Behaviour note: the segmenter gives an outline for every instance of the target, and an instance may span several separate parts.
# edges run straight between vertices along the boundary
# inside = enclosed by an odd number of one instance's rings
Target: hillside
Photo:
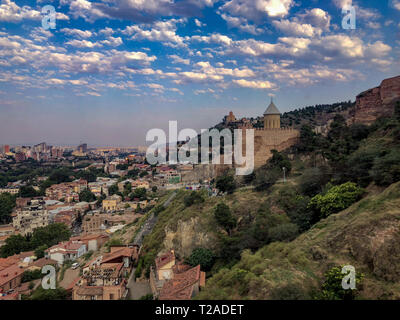
[[[371,195],[356,203],[346,210],[322,220],[291,243],[273,243],[261,249],[254,254],[248,251],[243,252],[241,261],[230,269],[222,269],[208,281],[206,289],[199,295],[198,299],[308,299],[312,297],[313,291],[318,291],[323,280],[323,275],[330,267],[338,265],[353,265],[356,270],[365,274],[363,289],[360,293],[360,298],[371,299],[400,299],[400,250],[398,246],[400,239],[399,227],[400,223],[400,183],[396,183],[387,188],[384,192],[377,195]]]
[[[194,249],[207,250],[214,258],[209,267],[203,270],[207,272],[207,285],[197,298],[204,299],[319,299],[331,296],[321,296],[323,283],[326,279],[326,272],[343,265],[353,265],[358,273],[364,275],[356,298],[363,299],[400,299],[400,285],[395,284],[400,278],[400,250],[395,247],[400,239],[400,144],[400,104],[395,108],[394,117],[377,119],[371,126],[360,124],[349,124],[341,114],[334,115],[325,135],[314,132],[309,125],[302,126],[299,142],[291,148],[282,152],[273,151],[273,156],[267,163],[249,176],[238,178],[228,171],[216,178],[213,185],[224,193],[212,197],[206,190],[196,191],[179,190],[167,207],[163,204],[169,193],[161,198],[157,206],[139,221],[118,234],[126,241],[135,236],[141,227],[152,221],[148,234],[143,237],[141,256],[135,273],[136,277],[148,277],[150,268],[157,256],[173,249],[179,260],[190,261]],[[282,178],[282,167],[286,168],[286,184]]]

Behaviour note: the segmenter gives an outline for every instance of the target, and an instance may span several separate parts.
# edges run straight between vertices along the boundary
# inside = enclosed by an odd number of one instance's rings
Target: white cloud
[[[68,35],[73,36],[77,36],[81,38],[88,38],[92,37],[93,33],[91,31],[87,30],[72,29],[68,28],[64,28],[60,30],[60,31]]]
[[[75,40],[77,39],[66,42],[66,45],[70,45],[71,46],[81,48],[89,48],[102,47],[102,44],[97,42],[93,42],[85,40]]]
[[[111,36],[104,40],[100,42],[105,45],[110,46],[116,47],[122,45],[123,43],[121,37],[113,37]]]
[[[233,82],[241,87],[256,89],[271,89],[275,88],[275,85],[272,83],[268,81],[251,81],[244,79],[241,79],[237,80],[233,80]]]
[[[183,19],[172,19],[165,21],[160,21],[156,22],[152,25],[134,25],[126,27],[123,33],[128,35],[132,35],[131,40],[140,40],[159,41],[180,47],[186,46],[185,42],[184,44],[185,39],[176,33],[178,23],[183,23],[187,20]]]
[[[41,20],[41,14],[39,11],[35,10],[28,6],[19,7],[16,3],[10,0],[3,0],[0,6],[0,21],[11,22],[18,22],[24,19],[33,20]]]
[[[302,23],[310,24],[315,27],[319,28],[325,31],[329,31],[331,19],[329,13],[319,8],[315,8],[310,10],[306,10],[305,13],[299,14],[295,17],[294,21],[298,21]]]
[[[322,31],[321,29],[317,28],[315,28],[309,24],[301,24],[297,22],[293,21],[285,20],[276,20],[272,22],[275,27],[284,33],[290,35],[298,36],[303,37],[313,37],[317,35],[321,35]]]
[[[200,28],[206,26],[206,24],[201,22],[200,20],[196,19],[194,19],[195,25]]]
[[[189,65],[190,63],[190,59],[186,59],[182,58],[177,55],[169,55],[168,57],[172,59],[172,63],[176,64],[180,63],[178,64],[182,64]]]
[[[236,28],[244,32],[256,35],[263,33],[265,31],[261,28],[258,28],[254,25],[248,23],[246,19],[242,17],[233,17],[223,13],[221,13],[221,17],[225,20],[230,28]]]
[[[269,17],[284,17],[288,15],[290,9],[294,4],[294,0],[230,0],[221,7],[221,11],[228,12],[233,16],[243,17],[249,20],[254,21],[258,21],[263,20]]]

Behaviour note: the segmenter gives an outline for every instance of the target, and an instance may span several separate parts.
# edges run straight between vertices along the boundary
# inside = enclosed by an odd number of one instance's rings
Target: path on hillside
[[[154,215],[154,211],[146,221],[141,228],[135,238],[134,243],[140,247],[142,245],[144,237],[150,233],[154,227],[158,219],[158,216]],[[167,208],[175,197],[177,193],[176,190],[163,204],[164,208]]]

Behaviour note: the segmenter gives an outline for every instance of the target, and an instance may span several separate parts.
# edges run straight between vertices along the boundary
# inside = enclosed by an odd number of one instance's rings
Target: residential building
[[[119,203],[121,203],[122,199],[119,195],[113,195],[109,197],[108,197],[102,201],[102,205],[103,211],[108,212],[113,212],[117,210]]]
[[[24,269],[15,264],[12,265],[0,271],[0,294],[4,294],[7,293],[16,288],[20,285],[22,280],[22,276],[24,272]]]
[[[88,251],[93,251],[93,252],[98,250],[108,241],[109,237],[108,235],[102,234],[90,234],[92,235],[88,235],[72,237],[70,240],[83,242],[86,246]]]
[[[205,284],[205,273],[200,270],[200,265],[193,267],[177,262],[174,251],[173,250],[155,259],[155,267],[151,267],[150,274],[150,284],[154,297],[160,300],[189,300],[196,295]]]
[[[46,197],[51,200],[60,200],[64,199],[65,202],[79,202],[79,193],[84,190],[87,189],[88,185],[86,180],[81,179],[72,182],[64,183],[53,185],[46,189]]]
[[[111,253],[104,256],[100,256],[95,258],[84,267],[82,276],[75,284],[72,290],[72,296],[73,300],[119,300],[126,297],[128,293],[128,290],[126,286],[129,274],[132,270],[133,263],[138,258],[138,247],[120,246],[110,247]]]
[[[20,189],[17,187],[3,187],[5,188],[0,188],[0,194],[5,193],[9,193],[13,195],[14,195],[18,194]]]
[[[47,210],[43,208],[44,202],[42,201],[38,202],[34,202],[30,205],[21,209],[16,211],[12,223],[17,232],[24,235],[31,233],[36,229],[40,227],[46,227],[49,223],[49,214]]]
[[[71,240],[69,241],[60,243],[45,250],[45,257],[57,261],[58,265],[63,265],[67,261],[71,261],[75,260],[80,257],[87,252],[86,244],[80,241],[75,241]]]
[[[4,245],[7,238],[14,234],[15,234],[15,229],[12,225],[8,224],[10,225],[0,225],[0,247]]]

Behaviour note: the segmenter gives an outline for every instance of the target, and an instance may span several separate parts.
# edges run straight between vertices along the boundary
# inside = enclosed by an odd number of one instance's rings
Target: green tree
[[[144,188],[136,188],[132,194],[132,198],[139,198],[141,200],[145,200],[146,198],[147,190]]]
[[[118,185],[116,184],[114,184],[110,186],[108,190],[109,195],[111,196],[118,193],[119,192]]]
[[[329,176],[326,171],[320,168],[310,168],[305,170],[299,180],[299,185],[301,193],[307,196],[312,197],[321,192],[322,192],[324,186],[329,180]]]
[[[256,191],[264,191],[268,190],[274,185],[281,175],[282,170],[278,168],[273,169],[269,169],[265,167],[261,167],[256,173],[256,177],[254,181],[254,183]]]
[[[27,251],[31,249],[30,243],[28,242],[26,238],[21,235],[12,235],[6,239],[5,244],[1,247],[0,248],[0,256],[4,258],[14,255],[14,254],[18,254],[24,251]]]
[[[3,193],[1,194],[0,195],[0,223],[2,224],[6,224],[11,222],[11,215],[12,211],[16,204],[16,197],[8,193]]]
[[[30,240],[31,248],[34,249],[44,245],[50,247],[60,242],[68,240],[71,236],[71,232],[65,224],[61,223],[55,223],[47,226],[35,229]]]
[[[326,300],[354,300],[356,297],[358,292],[361,287],[361,283],[364,276],[362,273],[356,273],[355,278],[356,289],[344,289],[342,285],[343,278],[349,274],[342,273],[343,266],[340,267],[334,267],[325,273],[325,280],[322,287],[321,297],[317,297]]]
[[[22,283],[29,282],[33,280],[36,280],[42,278],[42,273],[41,269],[37,269],[32,271],[28,270],[25,270],[22,276]]]
[[[291,172],[292,166],[288,157],[285,155],[281,153],[276,150],[272,150],[272,157],[269,161],[268,166],[270,169],[278,169],[282,170],[283,166],[284,167],[286,168],[286,172],[289,173]]]
[[[68,296],[68,295],[67,291],[63,288],[59,287],[53,290],[46,290],[41,287],[43,286],[39,286],[34,292],[28,299],[29,300],[47,300],[45,301],[52,300],[66,300]]]
[[[201,270],[206,271],[210,271],[214,263],[214,260],[215,256],[211,250],[204,248],[197,248],[192,251],[192,252],[190,256],[186,261],[186,263],[194,267],[198,265],[202,266],[201,267]]]
[[[292,223],[283,223],[285,224],[280,224],[268,230],[269,236],[271,242],[279,241],[280,242],[287,241],[291,241],[295,239],[299,233],[299,229],[298,226]]]
[[[378,185],[383,186],[387,186],[391,184],[400,180],[400,151],[397,149],[393,149],[384,156],[380,158],[375,158],[373,166],[371,170],[371,175],[374,181]]]
[[[321,217],[326,217],[331,214],[339,212],[347,208],[352,204],[359,200],[365,192],[363,188],[359,187],[354,183],[350,182],[337,186],[330,188],[325,194],[321,194],[317,195],[310,200],[308,207],[312,209],[317,210],[321,213]]]
[[[219,176],[216,180],[216,188],[223,192],[226,192],[230,194],[233,193],[236,188],[236,185],[235,180],[233,175],[228,174],[228,175]]]
[[[95,195],[88,189],[84,189],[86,190],[82,190],[79,194],[79,200],[83,202],[92,202],[97,200]]]
[[[193,204],[202,203],[205,201],[203,197],[200,192],[192,191],[190,194],[184,197],[184,203],[186,207],[189,207],[193,205]]]
[[[19,195],[20,197],[27,198],[32,198],[38,196],[38,194],[36,190],[31,186],[23,186],[20,188]]]
[[[230,208],[225,204],[224,203],[220,203],[215,207],[214,212],[214,216],[218,224],[222,227],[229,233],[230,233],[232,229],[236,227],[237,222],[235,217],[231,214]]]
[[[39,259],[44,257],[45,255],[45,250],[48,248],[47,245],[42,245],[38,247],[37,247],[34,252],[35,256]]]

